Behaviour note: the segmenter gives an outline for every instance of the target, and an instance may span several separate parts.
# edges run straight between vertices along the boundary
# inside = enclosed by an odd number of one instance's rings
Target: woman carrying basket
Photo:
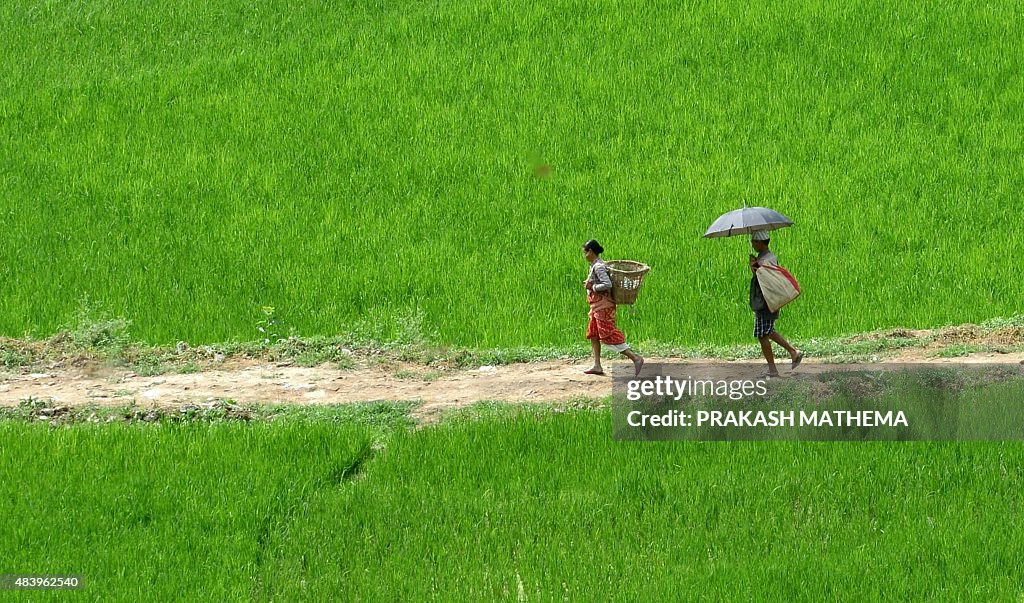
[[[630,350],[622,331],[618,330],[615,323],[616,307],[611,295],[612,283],[606,264],[599,256],[604,250],[598,242],[592,239],[583,245],[583,256],[590,264],[590,272],[583,284],[588,293],[587,298],[590,306],[588,328],[585,336],[592,342],[594,365],[583,373],[602,376],[604,372],[601,364],[601,343],[623,354],[634,363],[635,375],[639,375],[645,359]]]

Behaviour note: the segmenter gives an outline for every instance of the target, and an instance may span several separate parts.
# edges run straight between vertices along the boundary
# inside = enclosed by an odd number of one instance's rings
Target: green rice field
[[[84,299],[131,320],[133,336],[154,343],[254,340],[262,306],[274,306],[282,324],[302,335],[328,335],[364,328],[386,339],[412,319],[437,342],[480,348],[582,343],[585,314],[581,242],[596,236],[612,257],[636,259],[653,265],[635,313],[621,312],[621,324],[634,342],[731,343],[749,339],[745,240],[699,238],[715,217],[744,203],[774,207],[797,221],[771,243],[806,291],[778,326],[792,338],[831,336],[891,326],[928,327],[1018,314],[1024,290],[1016,257],[1024,182],[1021,14],[1017,2],[929,3],[787,1],[761,6],[743,3],[570,1],[454,2],[116,2],[46,0],[0,5],[0,272],[0,334],[47,336],[70,321]]]
[[[487,601],[745,599],[770,600],[1017,600],[1024,591],[1019,560],[1024,453],[1019,445],[963,443],[678,443],[672,446],[610,440],[606,411],[581,410],[564,413],[493,413],[413,431],[400,427],[372,428],[361,422],[279,420],[272,423],[74,425],[60,428],[22,422],[0,421],[0,482],[8,486],[0,500],[0,566],[7,572],[82,574],[89,600],[483,600]]]
[[[173,349],[182,374],[223,366],[224,350],[258,350],[254,364],[321,366],[425,378],[415,365],[443,358],[452,372],[521,360],[586,354],[583,241],[597,237],[610,259],[634,259],[652,266],[634,310],[620,309],[618,323],[639,350],[733,350],[752,341],[747,238],[702,239],[715,217],[745,204],[778,209],[797,223],[773,234],[771,247],[804,288],[776,326],[810,355],[867,358],[916,342],[923,354],[1018,353],[1024,288],[1018,259],[1024,184],[1024,20],[1019,2],[782,1],[770,4],[599,0],[250,2],[30,0],[0,4],[0,338],[46,339],[2,346],[0,381],[69,378],[73,371],[159,373]],[[561,406],[484,404],[416,424],[413,402],[295,407],[258,416],[211,397],[211,412],[85,406],[32,396],[0,412],[0,573],[83,575],[88,600],[620,601],[739,600],[1024,600],[1021,555],[1024,449],[1019,442],[653,442],[614,440],[607,400],[575,399]],[[966,323],[1005,327],[998,342],[893,331],[878,341],[837,338],[896,326],[922,329]],[[961,435],[940,414],[927,433]],[[998,407],[982,417],[1018,436]],[[1015,410],[1020,388],[999,391],[997,402]],[[822,403],[815,389],[800,404]],[[70,594],[36,591],[33,600]]]

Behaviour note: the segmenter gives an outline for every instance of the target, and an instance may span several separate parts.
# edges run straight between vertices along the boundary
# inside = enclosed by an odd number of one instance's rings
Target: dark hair
[[[584,244],[583,247],[585,250],[590,251],[598,255],[604,252],[604,248],[594,239],[591,239]]]

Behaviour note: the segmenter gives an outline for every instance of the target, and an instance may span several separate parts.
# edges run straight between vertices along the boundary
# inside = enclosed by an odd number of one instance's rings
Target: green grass
[[[948,358],[963,357],[978,353],[989,351],[989,349],[984,346],[965,344],[956,344],[939,350],[932,355],[936,357]]]
[[[413,380],[425,382],[431,382],[436,380],[443,376],[442,372],[434,370],[424,371],[420,371],[405,369],[400,369],[391,374],[393,378],[401,380]]]
[[[0,407],[0,421],[48,421],[50,425],[66,426],[87,423],[105,423],[148,424],[165,423],[176,425],[194,423],[208,423],[213,424],[242,421],[351,424],[370,431],[376,437],[382,437],[395,429],[412,427],[414,423],[409,415],[416,404],[409,402],[348,403],[336,405],[259,404],[239,405],[228,399],[200,404],[184,404],[174,408],[141,406],[132,399],[119,407],[107,405],[86,405],[64,406],[53,400],[29,397],[23,400],[16,406]]]
[[[612,256],[639,259],[653,266],[635,312],[620,311],[620,326],[647,349],[746,357],[750,333],[745,241],[698,238],[715,216],[746,203],[779,208],[798,224],[776,235],[771,246],[802,283],[805,295],[784,312],[778,328],[816,355],[866,359],[917,343],[910,338],[848,339],[839,336],[889,327],[925,327],[986,321],[989,328],[1021,327],[1019,261],[1022,99],[1020,12],[1016,2],[911,4],[790,0],[769,6],[652,2],[236,2],[117,3],[69,0],[0,5],[0,266],[0,335],[64,338],[0,346],[0,364],[9,371],[67,354],[100,355],[143,373],[200,369],[224,354],[354,367],[353,350],[395,360],[468,366],[584,354],[581,242],[596,236]],[[564,413],[481,404],[427,429],[410,430],[409,405],[249,410],[223,404],[170,416],[132,407],[34,422],[45,401],[30,400],[0,417],[0,572],[82,572],[93,599],[511,600],[616,598],[674,600],[689,592],[715,599],[1020,599],[1019,542],[1024,449],[1018,444],[621,443],[611,441],[608,413],[582,402]],[[180,354],[136,344],[193,344]],[[945,354],[983,349],[968,341]]]
[[[621,312],[621,324],[632,340],[693,344],[733,344],[749,337],[745,241],[699,239],[713,218],[744,203],[773,206],[795,219],[798,226],[777,235],[772,247],[803,284],[805,295],[783,314],[779,329],[796,338],[833,336],[889,326],[930,327],[1017,313],[1023,290],[1015,259],[1020,220],[1022,95],[1020,16],[1016,2],[903,4],[876,1],[839,4],[792,0],[774,5],[557,1],[451,3],[171,2],[126,4],[80,1],[7,3],[1,8],[0,93],[0,278],[0,334],[48,336],[73,316],[83,295],[131,321],[134,336],[153,343],[254,340],[264,305],[276,308],[280,334],[327,335],[363,329],[382,341],[416,330],[443,343],[483,348],[574,344],[582,339],[585,316],[579,246],[591,236],[601,240],[611,257],[637,258],[653,266],[635,314]]]
[[[400,379],[417,375],[427,380],[435,380],[444,373],[427,367],[450,369],[589,357],[590,349],[579,345],[477,349],[446,345],[420,338],[400,337],[389,342],[367,338],[366,332],[352,332],[336,336],[286,337],[271,343],[260,341],[235,341],[194,347],[180,341],[176,346],[153,345],[124,338],[90,344],[85,334],[97,332],[114,320],[99,315],[44,340],[0,338],[0,362],[7,371],[22,371],[93,362],[130,369],[141,376],[170,372],[189,373],[221,367],[224,360],[230,358],[292,363],[302,366],[330,365],[341,371],[368,365],[394,371]],[[1009,353],[1024,350],[1023,316],[1016,315],[1006,318],[994,318],[977,325],[964,325],[916,333],[901,329],[886,329],[840,337],[817,337],[792,341],[807,355],[823,362],[835,363],[880,361],[899,353],[916,349],[929,356],[954,357],[990,352]],[[688,358],[713,358],[733,360],[760,358],[760,349],[750,344],[714,344],[682,345],[653,341],[639,341],[639,350],[651,357]],[[417,365],[425,370],[421,373],[411,369],[397,370],[398,362]]]
[[[0,436],[6,444],[0,455],[0,472],[4,482],[2,539],[10,545],[0,556],[0,566],[11,572],[81,573],[88,576],[87,589],[101,598],[168,600],[176,598],[234,600],[257,597],[269,589],[266,579],[279,578],[277,551],[312,498],[353,478],[372,448],[370,436],[361,429],[328,424],[222,424],[218,425],[82,426],[52,430],[43,426],[2,422]]]
[[[222,422],[49,426],[0,420],[0,542],[0,566],[4,571],[84,573],[89,599],[432,600],[578,600],[675,600],[695,592],[712,599],[1018,599],[1024,590],[1019,571],[1020,504],[1024,483],[1024,449],[1019,444],[647,443],[611,441],[608,411],[477,413],[412,432],[390,418],[382,432],[365,421],[365,411],[341,422],[283,416],[269,422]]]

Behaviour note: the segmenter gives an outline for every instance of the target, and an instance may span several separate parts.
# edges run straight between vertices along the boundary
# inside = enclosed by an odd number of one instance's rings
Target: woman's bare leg
[[[601,361],[601,341],[597,338],[591,339],[594,362],[593,367],[589,370],[592,372],[603,372]]]
[[[628,349],[621,353],[628,358],[633,362],[635,370],[635,376],[639,374],[644,362],[644,358],[641,356]]]

